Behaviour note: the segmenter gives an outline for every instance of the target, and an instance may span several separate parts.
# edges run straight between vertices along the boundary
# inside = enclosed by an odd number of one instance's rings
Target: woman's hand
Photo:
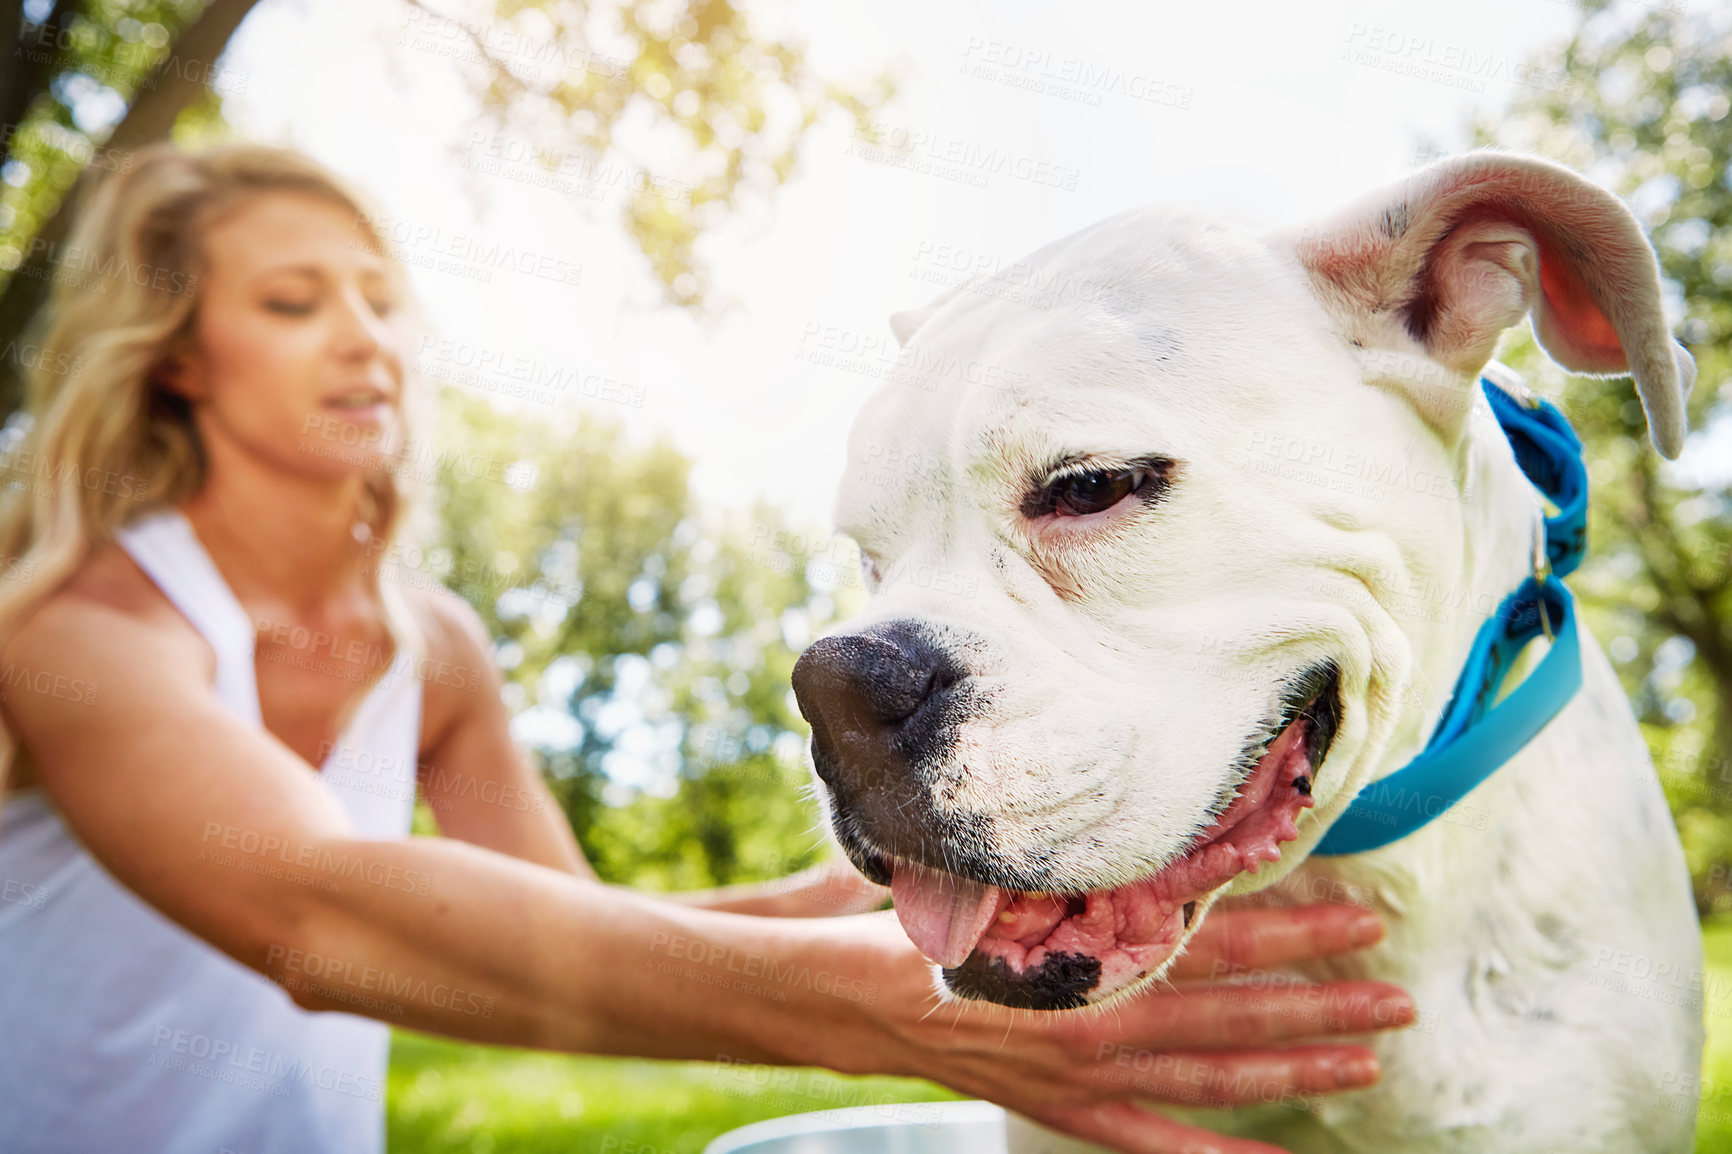
[[[1395,986],[1377,982],[1283,983],[1257,988],[1203,979],[1363,948],[1382,937],[1382,927],[1371,911],[1336,904],[1296,908],[1221,912],[1209,919],[1167,977],[1184,985],[1152,991],[1102,1011],[1027,1012],[972,1001],[938,1000],[930,965],[908,944],[893,917],[850,919],[865,929],[856,945],[878,951],[885,980],[874,1006],[884,1030],[882,1048],[824,1064],[861,1072],[899,1069],[992,1101],[1044,1125],[1131,1154],[1276,1154],[1276,1148],[1185,1126],[1134,1104],[1137,1099],[1183,1106],[1235,1106],[1368,1086],[1380,1075],[1375,1057],[1366,1047],[1322,1041],[1331,1035],[1356,1034],[1411,1024],[1417,1015],[1409,995]]]

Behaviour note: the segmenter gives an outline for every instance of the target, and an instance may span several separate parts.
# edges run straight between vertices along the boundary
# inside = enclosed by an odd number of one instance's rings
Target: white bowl
[[[798,1114],[751,1124],[721,1135],[706,1147],[703,1154],[1006,1154],[1005,1111],[984,1101],[958,1102],[887,1104]]]

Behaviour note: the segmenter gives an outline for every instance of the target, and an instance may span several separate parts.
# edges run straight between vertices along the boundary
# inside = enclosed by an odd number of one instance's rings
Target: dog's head
[[[893,317],[903,359],[857,418],[835,520],[860,546],[872,601],[864,618],[810,646],[793,673],[838,840],[863,873],[891,885],[901,922],[956,994],[1031,1008],[1075,1008],[1135,989],[1159,974],[1220,892],[1265,886],[1304,856],[1388,755],[1416,751],[1454,678],[1454,667],[1487,606],[1447,615],[1412,611],[1417,590],[1450,595],[1479,576],[1510,589],[1526,570],[1534,502],[1525,485],[1488,513],[1474,485],[1518,473],[1475,385],[1501,333],[1531,312],[1538,341],[1566,369],[1635,376],[1657,447],[1676,456],[1694,364],[1665,332],[1656,262],[1634,218],[1613,196],[1552,163],[1495,152],[1440,161],[1320,228],[1256,235],[1194,217],[1142,209],[1110,219],[1035,253],[1015,275],[960,285],[920,312]]]

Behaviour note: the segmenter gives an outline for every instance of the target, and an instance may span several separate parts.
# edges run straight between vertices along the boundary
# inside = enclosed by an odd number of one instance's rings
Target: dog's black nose
[[[914,621],[891,621],[858,632],[824,637],[809,647],[793,668],[792,683],[801,712],[813,729],[814,761],[821,778],[833,788],[854,797],[875,787],[894,784],[880,774],[902,777],[909,765],[928,754],[939,729],[928,707],[966,675],[959,662]]]
[[[791,678],[803,712],[810,723],[819,723],[809,702],[820,714],[842,708],[864,719],[890,725],[909,718],[939,684],[944,654],[904,623],[893,623],[873,631],[824,637],[810,646],[797,663]]]

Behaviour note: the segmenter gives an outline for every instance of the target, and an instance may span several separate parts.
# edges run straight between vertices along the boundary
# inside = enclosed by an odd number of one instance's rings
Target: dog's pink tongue
[[[1002,892],[996,887],[898,860],[894,868],[891,888],[894,908],[908,937],[924,956],[943,967],[956,967],[966,960],[1000,910]]]

